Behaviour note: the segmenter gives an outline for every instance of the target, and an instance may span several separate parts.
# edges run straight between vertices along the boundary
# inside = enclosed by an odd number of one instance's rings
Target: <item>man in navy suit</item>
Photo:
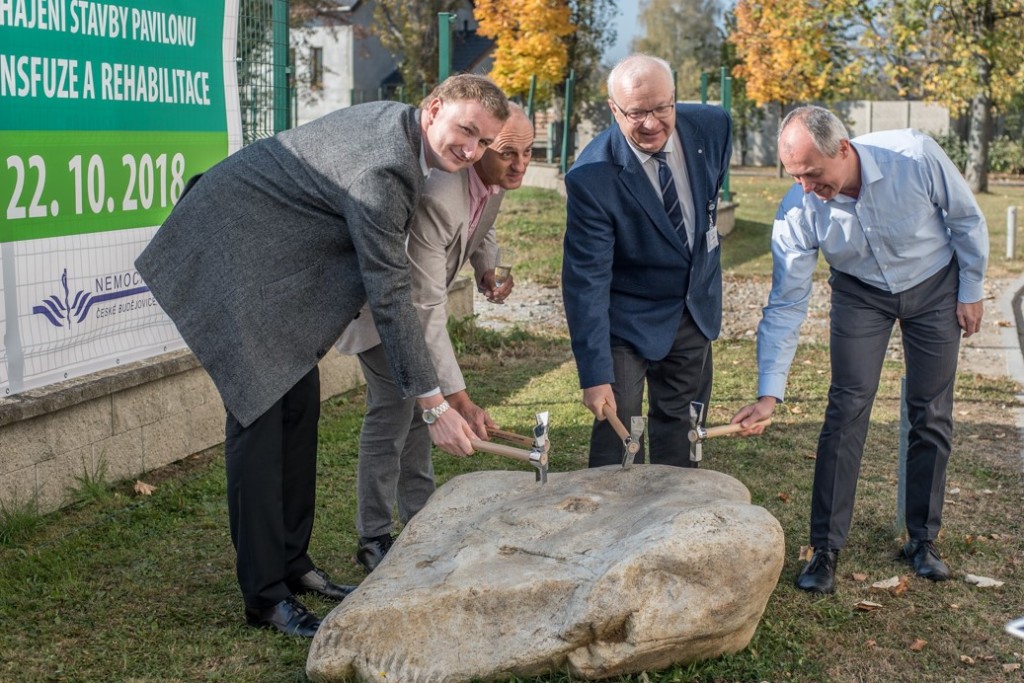
[[[565,308],[585,406],[595,414],[588,465],[595,467],[621,462],[622,442],[604,418],[606,411],[614,411],[622,422],[641,413],[645,379],[649,393],[648,430],[651,463],[694,467],[688,457],[689,402],[709,400],[711,389],[712,361],[710,343],[720,332],[722,291],[719,237],[716,226],[718,195],[731,155],[731,121],[720,107],[675,103],[674,77],[668,62],[639,53],[623,59],[608,77],[609,105],[616,122],[586,146],[565,178],[568,201],[562,284]]]

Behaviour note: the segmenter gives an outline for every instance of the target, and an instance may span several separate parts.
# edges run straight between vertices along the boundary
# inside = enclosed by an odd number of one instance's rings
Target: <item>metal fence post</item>
[[[438,82],[440,83],[447,79],[450,74],[452,64],[451,41],[451,21],[457,17],[455,13],[443,12],[438,13],[438,14],[438,40],[439,50],[438,73]]]
[[[731,90],[732,80],[728,73],[727,67],[721,67],[721,106],[731,118]],[[721,199],[726,202],[731,202],[731,195],[730,174],[727,166],[722,186],[721,193]]]
[[[565,85],[565,99],[563,129],[563,135],[561,148],[560,171],[563,177],[568,169],[568,160],[571,126],[573,90],[575,79],[575,70],[571,69]]]
[[[289,129],[291,124],[290,119],[288,72],[288,0],[274,0],[272,12],[273,36],[273,105],[274,113],[273,122],[274,134]]]
[[[909,420],[906,401],[906,376],[901,378],[900,402],[899,437],[898,450],[898,472],[896,510],[894,529],[897,535],[902,535],[905,531],[906,511],[907,456],[909,432]]]
[[[1013,260],[1015,256],[1016,219],[1017,211],[1017,206],[1009,206],[1007,210],[1006,227],[1006,260]]]

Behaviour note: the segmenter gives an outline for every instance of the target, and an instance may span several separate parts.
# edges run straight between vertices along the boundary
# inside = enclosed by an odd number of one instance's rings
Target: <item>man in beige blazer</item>
[[[498,254],[493,225],[505,191],[520,187],[531,156],[534,133],[532,124],[521,109],[512,105],[509,120],[479,161],[470,168],[456,173],[431,171],[411,226],[407,249],[411,265],[413,302],[421,318],[429,353],[438,373],[441,389],[449,404],[462,415],[481,439],[488,439],[487,428],[496,426],[488,414],[470,400],[447,330],[447,295],[456,277],[467,262],[472,264],[478,289],[490,299],[502,302],[514,286],[510,277],[498,288],[493,277]],[[364,309],[336,345],[342,353],[357,354],[367,383],[367,411],[361,431],[357,483],[358,504],[356,525],[360,538],[356,559],[368,573],[376,567],[392,545],[392,511],[397,501],[400,522],[404,524],[423,507],[434,490],[430,437],[413,400],[403,398],[386,362],[383,348],[368,309]]]

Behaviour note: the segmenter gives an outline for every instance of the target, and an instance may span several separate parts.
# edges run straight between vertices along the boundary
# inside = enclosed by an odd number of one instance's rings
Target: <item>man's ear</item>
[[[845,139],[840,140],[839,147],[839,157],[845,160],[849,154],[851,148],[849,140]]]
[[[433,122],[434,119],[437,115],[443,105],[441,98],[435,98],[428,103],[426,110],[429,115],[428,122],[427,120],[428,125]]]

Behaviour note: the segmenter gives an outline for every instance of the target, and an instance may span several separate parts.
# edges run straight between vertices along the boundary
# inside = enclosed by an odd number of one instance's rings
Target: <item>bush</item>
[[[989,171],[993,173],[1014,174],[1024,174],[1024,144],[1019,140],[1015,140],[1005,135],[993,139],[990,143],[989,150]],[[966,141],[962,139],[954,132],[950,132],[944,135],[932,135],[961,172],[965,171],[968,154]]]
[[[931,135],[944,150],[951,160],[962,173],[965,171],[967,159],[967,143],[954,132],[950,131],[944,135]]]
[[[1020,175],[1024,173],[1024,144],[1019,140],[1014,140],[1004,135],[992,140],[989,151],[989,172]]]

